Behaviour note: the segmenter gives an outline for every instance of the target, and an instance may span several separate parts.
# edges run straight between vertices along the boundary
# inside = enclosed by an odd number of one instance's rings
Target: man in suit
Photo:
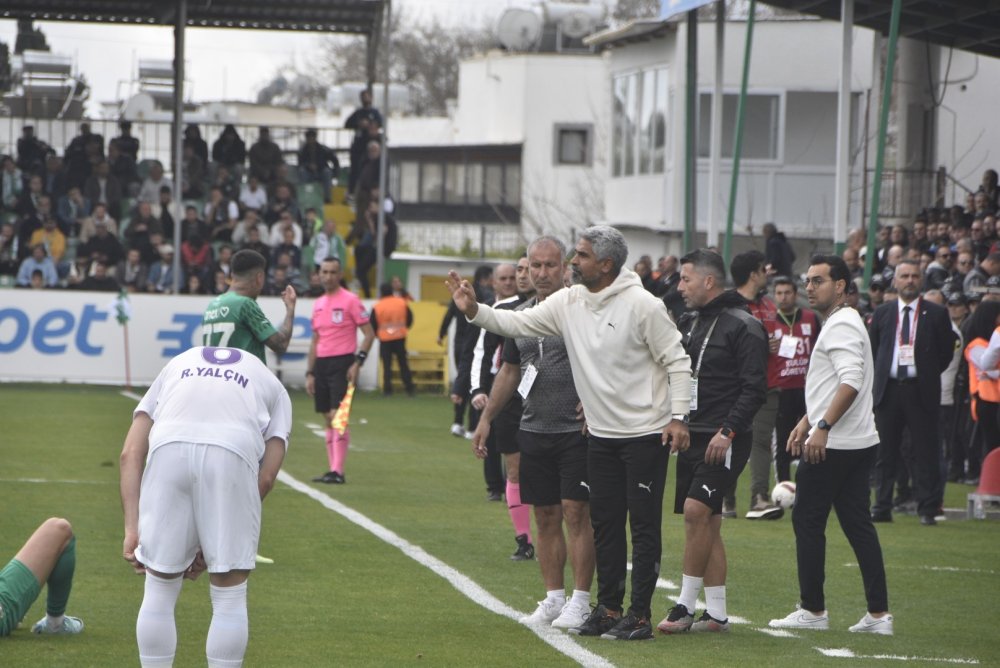
[[[915,487],[919,513],[922,525],[933,525],[942,501],[937,486],[940,452],[938,427],[941,398],[941,375],[950,363],[956,340],[945,308],[919,298],[921,275],[918,261],[906,259],[898,263],[893,280],[900,298],[882,304],[874,312],[869,332],[875,361],[874,408],[877,427],[881,440],[876,463],[878,489],[872,513],[873,522],[888,522],[892,520],[892,496],[904,425],[908,427],[913,452]]]

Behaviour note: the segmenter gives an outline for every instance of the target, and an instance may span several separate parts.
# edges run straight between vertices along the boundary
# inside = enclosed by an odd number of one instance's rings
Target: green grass
[[[472,602],[438,575],[313,500],[279,483],[265,503],[261,552],[277,563],[259,567],[250,579],[251,636],[245,666],[569,666],[573,662],[521,626]],[[774,522],[726,521],[723,530],[729,556],[729,611],[752,621],[727,636],[660,637],[648,643],[618,643],[584,638],[579,644],[618,666],[659,666],[671,661],[686,666],[727,666],[749,661],[759,665],[871,665],[871,660],[826,658],[814,648],[849,648],[857,654],[978,659],[982,665],[1000,665],[1000,644],[992,634],[997,621],[999,522],[949,521],[930,529],[907,517],[879,527],[886,557],[891,608],[896,616],[895,637],[860,637],[845,631],[865,611],[860,579],[852,555],[833,516],[828,533],[827,598],[834,630],[793,639],[771,637],[753,630],[790,611],[797,597],[793,538],[789,518]],[[124,666],[138,663],[133,628],[143,586],[121,558],[122,529],[117,484],[117,457],[135,403],[107,387],[0,385],[0,485],[5,511],[0,522],[0,563],[9,558],[40,521],[53,514],[69,518],[77,532],[77,574],[68,612],[84,618],[87,630],[77,638],[38,638],[28,632],[30,625],[44,614],[44,593],[12,636],[0,641],[0,666]],[[359,393],[352,417],[353,449],[347,463],[347,486],[314,486],[463,573],[506,604],[528,613],[543,593],[537,564],[508,561],[515,544],[504,505],[486,502],[480,463],[472,457],[468,442],[448,435],[451,407],[443,397],[389,398]],[[178,666],[204,665],[204,641],[210,614],[207,578],[185,585],[178,607]],[[307,396],[294,393],[295,428],[284,471],[304,482],[326,469],[324,446],[305,424],[318,422]],[[662,577],[679,582],[683,540],[681,519],[667,514],[664,524]],[[963,507],[966,487],[948,485],[946,506]],[[671,604],[660,589],[653,600],[656,622]],[[739,502],[745,511],[746,484],[743,480]],[[664,498],[672,500],[672,482]]]

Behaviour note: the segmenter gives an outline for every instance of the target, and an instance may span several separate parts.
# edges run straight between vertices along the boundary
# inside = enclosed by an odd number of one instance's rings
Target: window
[[[482,164],[478,163],[472,163],[467,165],[467,198],[469,204],[482,204],[483,200],[484,178],[484,169]]]
[[[668,92],[667,69],[659,68],[618,76],[613,80],[612,176],[625,176],[663,173],[666,162],[666,151]]]
[[[580,124],[575,125],[557,124],[555,128],[554,151],[554,164],[559,165],[590,165],[592,161],[591,139],[592,135],[592,125],[588,124],[584,125]]]
[[[485,199],[487,204],[494,205],[499,205],[503,203],[504,188],[503,171],[503,165],[499,164],[487,164],[485,167]]]
[[[758,94],[748,93],[746,101],[742,151],[741,158],[749,160],[763,160],[774,161],[779,159],[778,150],[779,118],[781,97],[776,94]],[[739,95],[734,93],[725,93],[723,99],[722,158],[733,158],[737,110]],[[708,158],[710,154],[712,94],[704,93],[699,96],[698,157]]]
[[[443,197],[442,189],[444,180],[444,172],[443,165],[439,163],[423,163],[422,168],[420,187],[420,202],[441,202]]]
[[[449,204],[464,204],[466,195],[466,165],[459,163],[448,163],[445,169],[445,202]]]
[[[520,206],[521,169],[520,165],[515,163],[511,163],[506,165],[505,175],[504,204],[508,206],[515,207]]]
[[[401,202],[417,202],[420,200],[419,195],[420,173],[420,163],[412,161],[405,161],[400,164],[400,184],[397,190]]]

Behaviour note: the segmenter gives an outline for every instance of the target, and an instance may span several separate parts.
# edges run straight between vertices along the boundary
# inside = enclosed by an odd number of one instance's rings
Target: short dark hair
[[[231,272],[234,277],[242,279],[249,278],[258,272],[266,270],[267,262],[263,255],[253,250],[245,249],[237,252],[233,255],[230,262]]]
[[[707,270],[714,275],[720,284],[724,283],[726,275],[724,261],[721,255],[713,251],[706,249],[696,249],[683,256],[680,261],[680,265],[691,264],[702,271]]]
[[[778,276],[773,279],[773,285],[776,287],[780,285],[787,285],[792,287],[793,291],[797,293],[798,286],[794,280],[790,277],[781,275],[783,276]]]
[[[748,282],[752,273],[759,270],[766,262],[764,254],[756,250],[749,250],[735,256],[730,263],[730,273],[736,287],[741,287]]]
[[[475,270],[474,275],[474,283],[478,283],[485,279],[490,277],[493,275],[494,271],[493,267],[488,265],[482,265]]]
[[[846,291],[846,284],[851,281],[850,272],[845,262],[840,256],[833,254],[815,254],[810,261],[810,266],[825,264],[829,266],[829,271],[831,279],[835,281],[841,280],[845,281],[845,293]]]
[[[385,282],[380,285],[379,289],[380,297],[387,297],[393,295],[393,289],[391,283]]]

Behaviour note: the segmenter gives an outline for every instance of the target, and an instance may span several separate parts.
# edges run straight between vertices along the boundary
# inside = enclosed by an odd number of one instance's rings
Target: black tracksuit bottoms
[[[626,585],[627,559],[626,520],[630,526],[633,550],[632,565],[631,612],[649,619],[651,601],[660,569],[662,505],[668,462],[669,448],[662,445],[662,435],[658,433],[632,438],[614,439],[589,436],[588,469],[590,492],[590,509],[595,541],[598,602],[610,610],[622,610]]]
[[[876,455],[877,445],[859,450],[826,449],[826,460],[813,464],[801,458],[796,477],[796,499],[792,517],[795,535],[801,607],[812,612],[826,611],[824,592],[826,545],[825,529],[831,507],[835,510],[842,529],[857,558],[863,582],[868,612],[888,612],[887,588],[883,557],[878,536],[871,519],[869,477]]]

